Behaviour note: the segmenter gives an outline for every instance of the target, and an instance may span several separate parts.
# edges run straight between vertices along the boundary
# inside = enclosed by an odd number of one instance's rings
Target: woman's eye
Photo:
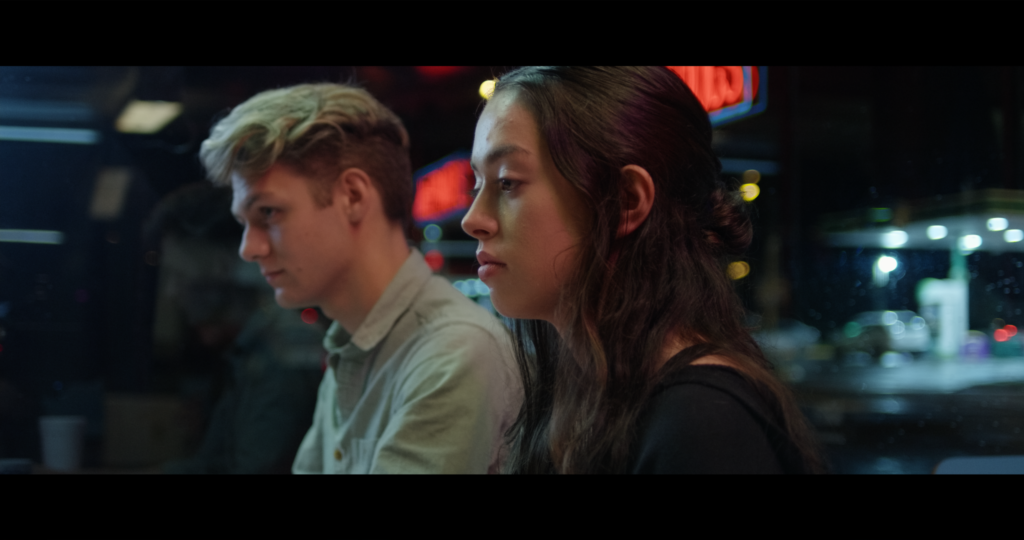
[[[517,183],[507,179],[502,178],[498,181],[500,189],[504,192],[510,192],[514,188]]]
[[[267,220],[273,217],[277,213],[277,209],[264,207],[259,210],[260,214],[263,219]]]

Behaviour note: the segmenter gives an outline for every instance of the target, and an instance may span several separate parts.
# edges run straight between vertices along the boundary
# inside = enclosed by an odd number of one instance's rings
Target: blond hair
[[[399,118],[364,90],[348,85],[323,83],[301,85],[261,92],[236,107],[212,128],[209,138],[202,143],[199,156],[211,181],[217,185],[230,185],[232,173],[251,181],[261,176],[276,163],[288,165],[311,180],[310,189],[314,199],[321,207],[331,205],[333,182],[342,171],[351,167],[361,168],[370,176],[381,196],[385,213],[390,220],[402,223],[405,228],[410,226],[413,189],[408,133]]]

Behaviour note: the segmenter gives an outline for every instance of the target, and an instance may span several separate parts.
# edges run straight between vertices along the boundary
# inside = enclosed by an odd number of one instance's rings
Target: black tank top
[[[627,471],[636,474],[789,474],[806,472],[803,461],[795,446],[782,428],[778,416],[753,384],[733,368],[716,365],[688,365],[697,358],[709,353],[705,346],[694,346],[678,353],[666,364],[680,366],[667,373],[655,389],[638,421],[636,436]]]

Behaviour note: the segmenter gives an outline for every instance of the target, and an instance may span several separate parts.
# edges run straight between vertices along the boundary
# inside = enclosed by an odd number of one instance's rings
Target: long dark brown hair
[[[515,99],[533,114],[556,166],[591,212],[590,233],[582,240],[573,274],[561,292],[559,311],[565,317],[561,336],[547,321],[511,320],[517,357],[524,384],[525,402],[509,433],[510,455],[506,468],[512,473],[624,473],[636,435],[635,425],[655,385],[677,365],[658,366],[667,338],[701,345],[703,354],[722,354],[739,364],[741,373],[775,406],[779,424],[789,435],[811,473],[823,470],[816,442],[789,389],[775,377],[771,366],[743,324],[744,310],[725,268],[752,243],[752,225],[738,191],[720,181],[721,164],[711,148],[712,129],[708,116],[688,87],[668,69],[660,67],[524,67],[501,76],[494,93],[515,92]],[[617,238],[623,201],[623,167],[632,164],[645,168],[655,183],[655,197],[648,218],[633,233]]]

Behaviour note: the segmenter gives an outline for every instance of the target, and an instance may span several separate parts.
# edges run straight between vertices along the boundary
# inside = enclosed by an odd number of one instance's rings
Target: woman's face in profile
[[[515,92],[507,91],[493,96],[477,122],[471,162],[475,172],[477,195],[461,226],[478,241],[479,277],[491,288],[491,300],[499,313],[512,318],[545,320],[556,325],[555,310],[560,290],[571,271],[578,245],[584,233],[587,213],[573,187],[557,170],[531,113],[515,101]]]

